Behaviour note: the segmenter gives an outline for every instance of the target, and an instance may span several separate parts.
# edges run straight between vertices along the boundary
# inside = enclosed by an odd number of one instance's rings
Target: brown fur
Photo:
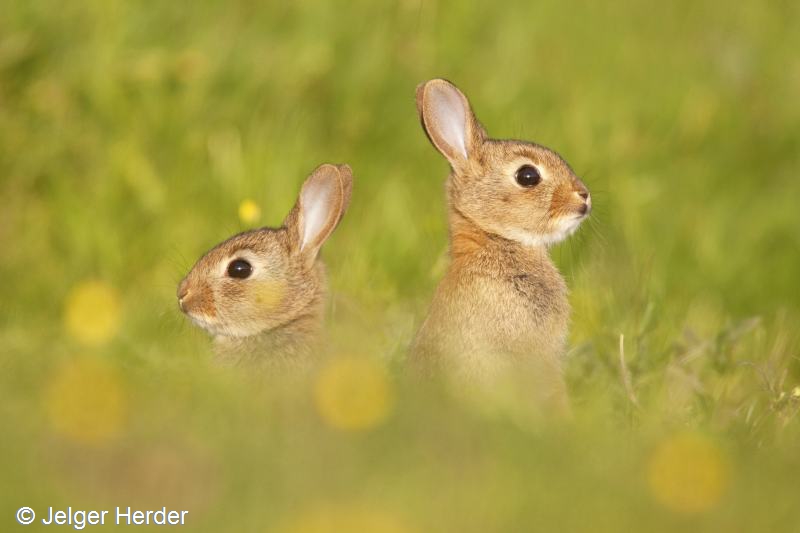
[[[223,364],[254,364],[271,367],[308,367],[317,352],[322,325],[326,286],[325,270],[317,252],[340,221],[349,204],[352,188],[352,173],[348,166],[321,165],[306,181],[296,204],[280,228],[263,228],[238,234],[219,244],[201,258],[177,288],[180,308],[196,323],[214,335],[218,361]],[[245,279],[232,278],[227,273],[227,266],[235,259],[246,259],[253,267],[253,274]],[[313,202],[320,202],[324,216],[304,243],[304,231]],[[313,193],[326,192],[321,202]]]
[[[412,345],[410,364],[428,374],[441,370],[463,382],[502,386],[510,381],[518,382],[524,392],[547,405],[566,410],[567,402],[562,365],[569,315],[566,284],[548,255],[548,246],[573,231],[591,207],[588,190],[558,153],[532,143],[489,139],[473,113],[465,96],[452,84],[444,80],[431,80],[417,88],[417,105],[424,129],[432,143],[448,160],[452,168],[447,183],[451,262],[436,291],[430,309]],[[519,186],[513,176],[522,165],[535,165],[543,179],[530,189]]]

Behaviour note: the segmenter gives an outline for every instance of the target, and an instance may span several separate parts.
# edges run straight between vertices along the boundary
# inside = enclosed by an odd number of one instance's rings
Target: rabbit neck
[[[537,270],[543,266],[550,270],[556,271],[545,245],[524,244],[487,231],[481,228],[474,222],[455,208],[451,207],[449,215],[450,239],[450,252],[452,260],[457,263],[470,262],[483,257],[492,257],[507,269],[516,267],[525,270],[535,266]]]
[[[524,244],[484,231],[456,210],[452,210],[450,218],[451,240],[451,262],[442,283],[473,287],[477,291],[492,287],[489,293],[495,296],[489,303],[475,304],[476,312],[494,314],[499,320],[513,311],[518,311],[520,315],[519,322],[537,322],[545,326],[541,330],[551,330],[551,336],[559,339],[565,335],[569,312],[566,282],[549,256],[547,247]],[[497,301],[505,301],[503,305],[493,306]],[[557,339],[556,345],[560,345],[562,341]]]
[[[324,291],[320,290],[301,314],[287,322],[252,336],[238,338],[219,336],[215,338],[215,349],[218,362],[225,366],[249,365],[277,370],[286,369],[308,368],[316,357],[320,345],[319,340],[322,331]]]

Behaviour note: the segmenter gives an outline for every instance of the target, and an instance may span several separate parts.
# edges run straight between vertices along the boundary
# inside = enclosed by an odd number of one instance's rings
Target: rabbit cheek
[[[204,292],[204,295],[201,299],[199,303],[198,309],[199,313],[207,317],[211,318],[215,318],[217,314],[216,309],[214,302],[213,296],[210,289]]]

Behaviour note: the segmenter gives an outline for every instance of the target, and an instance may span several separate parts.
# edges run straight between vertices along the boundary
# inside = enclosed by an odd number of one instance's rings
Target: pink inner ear
[[[455,90],[449,87],[434,87],[430,88],[429,96],[430,108],[433,121],[432,125],[435,129],[438,136],[451,149],[467,159],[466,138],[466,111],[461,97]]]
[[[317,243],[322,233],[329,224],[334,206],[334,195],[335,180],[318,180],[303,189],[301,199],[303,222],[300,250],[304,250],[309,244]]]

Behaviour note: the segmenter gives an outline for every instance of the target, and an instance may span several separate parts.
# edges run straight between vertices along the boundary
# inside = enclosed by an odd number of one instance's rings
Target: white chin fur
[[[214,324],[204,316],[192,315],[187,313],[187,315],[194,324],[199,327],[211,334],[215,335],[219,333],[218,329],[215,324]]]
[[[198,316],[192,315],[188,315],[194,324],[216,337],[220,336],[227,337],[246,337],[255,333],[249,331],[245,328],[232,328],[223,326],[203,315]]]
[[[552,232],[545,234],[537,234],[521,230],[508,230],[502,234],[503,237],[517,242],[525,246],[530,247],[550,246],[563,240],[574,233],[586,216],[574,217],[564,217],[558,223],[556,229]]]

